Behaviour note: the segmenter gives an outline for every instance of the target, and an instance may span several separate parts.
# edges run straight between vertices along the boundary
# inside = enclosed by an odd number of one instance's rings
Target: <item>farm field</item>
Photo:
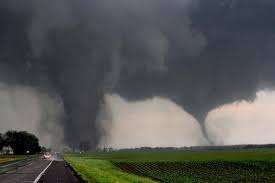
[[[197,152],[185,151],[163,152],[123,152],[101,153],[79,154],[69,154],[65,155],[65,159],[69,162],[82,177],[90,182],[172,182],[256,182],[275,182],[275,149],[264,149],[258,150],[240,151],[221,151]],[[144,177],[147,177],[151,179],[145,179]],[[129,178],[123,178],[123,176],[127,177]]]

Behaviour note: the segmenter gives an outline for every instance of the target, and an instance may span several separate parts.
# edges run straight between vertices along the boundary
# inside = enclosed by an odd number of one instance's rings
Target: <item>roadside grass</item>
[[[0,165],[3,164],[4,164],[15,161],[25,159],[26,157],[27,156],[15,155],[0,155]]]
[[[104,183],[130,183],[128,182],[135,183],[154,183],[151,179],[130,174],[122,171],[117,167],[115,166],[110,162],[106,160],[102,160],[90,158],[81,157],[66,155],[64,157],[67,162],[81,175],[84,180],[93,183],[93,182]]]
[[[182,151],[160,152],[116,152],[104,153],[106,152],[83,154],[66,154],[65,158],[86,181],[93,182],[105,183],[122,182],[153,182],[152,180],[155,180],[162,182],[169,182],[173,183],[180,182],[275,182],[275,149],[255,149],[253,150],[229,151],[210,151],[202,152]],[[152,179],[146,179],[143,177],[148,177]],[[137,176],[142,176],[139,180]]]

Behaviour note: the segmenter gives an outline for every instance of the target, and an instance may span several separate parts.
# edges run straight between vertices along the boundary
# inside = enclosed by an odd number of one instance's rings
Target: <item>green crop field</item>
[[[222,182],[275,182],[275,149],[264,149],[258,150],[237,151],[219,151],[197,152],[185,151],[163,152],[123,152],[101,153],[79,154],[69,154],[65,155],[65,159],[69,162],[82,177],[89,182],[143,182]]]

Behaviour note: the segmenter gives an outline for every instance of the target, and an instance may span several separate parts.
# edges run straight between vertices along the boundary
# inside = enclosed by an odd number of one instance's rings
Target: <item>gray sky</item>
[[[157,147],[178,147],[187,146],[208,145],[202,134],[199,124],[196,119],[186,112],[179,106],[168,99],[156,97],[154,98],[136,102],[130,102],[117,95],[106,95],[107,107],[112,120],[108,119],[100,123],[106,132],[106,136],[101,139],[101,147],[107,146],[117,148],[142,147],[146,146]],[[206,127],[210,137],[215,145],[255,144],[264,144],[275,143],[275,92],[271,91],[258,91],[256,100],[252,102],[242,101],[225,105],[211,111],[208,115],[206,121]]]
[[[207,118],[207,128],[211,135],[211,139],[217,144],[224,144],[228,145],[237,144],[271,144],[275,143],[275,115],[274,111],[275,107],[275,91],[261,91],[257,93],[257,97],[255,101],[251,102],[242,101],[220,107],[210,112]]]

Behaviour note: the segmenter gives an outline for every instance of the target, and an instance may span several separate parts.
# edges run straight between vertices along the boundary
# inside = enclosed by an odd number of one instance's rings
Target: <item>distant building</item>
[[[13,149],[9,146],[4,146],[1,152],[0,153],[1,154],[7,154],[11,155],[14,154],[14,153]]]
[[[88,141],[81,141],[79,145],[79,148],[80,152],[88,152],[90,149],[90,142]]]

